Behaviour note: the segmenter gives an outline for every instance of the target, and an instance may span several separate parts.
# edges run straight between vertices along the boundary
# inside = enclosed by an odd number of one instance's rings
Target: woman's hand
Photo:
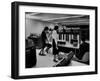
[[[58,50],[58,46],[56,46],[57,51]]]

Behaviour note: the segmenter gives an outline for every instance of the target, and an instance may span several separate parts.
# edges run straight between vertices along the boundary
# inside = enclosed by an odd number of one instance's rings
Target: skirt
[[[57,55],[58,53],[58,49],[56,48],[57,46],[54,39],[53,40],[53,55]]]

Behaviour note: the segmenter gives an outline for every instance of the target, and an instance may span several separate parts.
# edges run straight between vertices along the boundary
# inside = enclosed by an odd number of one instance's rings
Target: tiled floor
[[[53,61],[53,55],[52,54],[48,54],[45,56],[40,56],[39,53],[40,50],[36,50],[37,54],[37,63],[35,67],[37,68],[40,67],[51,67],[57,63]],[[68,66],[84,66],[87,65],[76,61],[75,61],[72,60],[70,65]]]
[[[40,50],[36,50],[37,54],[37,62],[36,67],[51,67],[56,64],[53,60],[53,55],[52,54],[48,54],[45,56],[40,56],[39,53]]]

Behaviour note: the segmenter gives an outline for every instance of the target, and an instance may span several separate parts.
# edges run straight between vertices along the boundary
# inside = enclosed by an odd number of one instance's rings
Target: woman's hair
[[[54,30],[57,30],[58,28],[58,26],[54,26]]]
[[[82,37],[81,39],[84,43],[86,39],[85,38],[85,37]]]
[[[50,29],[46,26],[44,29],[44,31],[48,30]]]

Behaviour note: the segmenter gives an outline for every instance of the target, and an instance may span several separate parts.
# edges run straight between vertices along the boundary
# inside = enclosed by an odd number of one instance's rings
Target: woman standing
[[[54,57],[53,61],[57,62],[58,60],[58,45],[57,47],[58,36],[57,32],[58,30],[58,26],[55,26],[52,34],[53,42],[53,53]]]
[[[48,33],[47,34],[47,39],[48,39],[47,43],[47,47],[45,51],[48,53],[49,53],[49,51],[52,46],[52,29],[49,29]]]
[[[46,26],[42,32],[41,36],[42,42],[42,47],[40,52],[39,55],[41,55],[45,56],[44,49],[47,45],[46,42],[48,41],[46,33],[47,35],[49,28],[47,27]]]

